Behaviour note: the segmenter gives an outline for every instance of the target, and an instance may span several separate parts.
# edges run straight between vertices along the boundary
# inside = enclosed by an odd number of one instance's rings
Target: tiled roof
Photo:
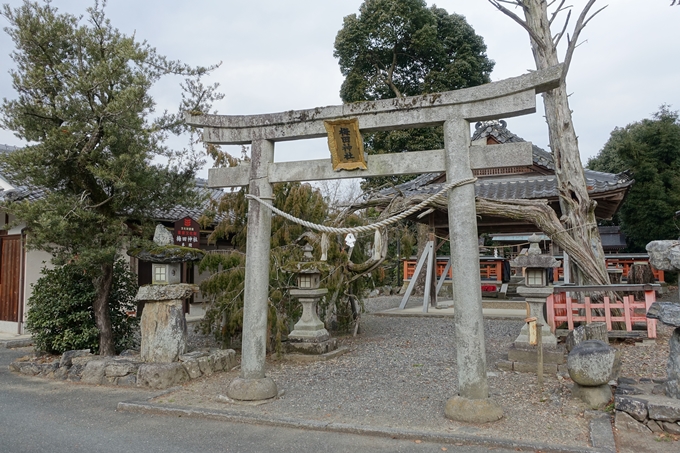
[[[533,150],[533,158],[534,164],[550,171],[548,175],[513,175],[486,177],[479,177],[475,185],[476,196],[493,199],[544,199],[558,197],[557,180],[554,174],[554,162],[551,154],[534,145]],[[389,196],[400,192],[405,196],[424,194],[433,194],[439,191],[443,184],[432,182],[442,177],[442,173],[428,173],[393,188],[384,189],[378,193],[382,196]],[[627,187],[633,183],[628,174],[611,174],[584,169],[589,193],[594,194],[606,192]],[[472,138],[473,141],[491,136],[500,143],[517,142],[525,141],[506,129],[505,121],[478,122]]]
[[[167,211],[161,211],[154,213],[153,218],[160,221],[175,221],[186,217],[190,217],[196,220],[204,214],[208,210],[212,210],[211,201],[218,201],[224,195],[224,191],[220,189],[209,188],[205,179],[196,178],[196,187],[198,192],[203,200],[200,206],[195,208],[188,208],[181,206],[176,206]],[[218,222],[220,219],[216,217],[215,222]]]

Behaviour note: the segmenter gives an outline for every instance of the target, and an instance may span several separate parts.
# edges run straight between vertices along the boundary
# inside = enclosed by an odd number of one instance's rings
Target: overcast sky
[[[223,63],[210,79],[219,82],[226,98],[214,107],[221,114],[256,114],[340,104],[339,91],[342,79],[333,51],[333,42],[345,16],[357,12],[362,0],[109,0],[106,13],[118,29],[148,41],[163,55],[195,65]],[[614,128],[647,118],[663,104],[670,104],[674,110],[680,109],[680,66],[678,34],[680,6],[670,6],[671,0],[598,0],[594,9],[610,4],[584,30],[569,73],[567,84],[583,162],[598,153]],[[523,74],[534,66],[526,32],[484,0],[439,0],[437,6],[464,16],[486,43],[488,56],[497,63],[491,77],[494,81]],[[507,120],[510,131],[548,150],[547,128],[540,103],[536,114]],[[325,140],[277,144],[276,160],[329,157]],[[9,56],[14,44],[3,31],[0,35],[0,98],[12,98],[14,94],[7,70],[14,65]],[[179,99],[178,80],[169,80],[153,89],[159,109],[175,109]],[[53,5],[64,11],[81,14],[93,1],[81,0],[53,0]],[[0,130],[0,143],[19,146],[23,143],[10,131]],[[586,0],[572,0],[577,15]],[[17,7],[22,0],[3,1]],[[0,17],[1,26],[7,26],[6,18]]]

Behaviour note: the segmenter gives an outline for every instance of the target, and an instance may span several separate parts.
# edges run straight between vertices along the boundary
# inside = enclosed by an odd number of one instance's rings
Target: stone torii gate
[[[563,69],[561,65],[544,70],[468,89],[403,98],[362,102],[304,110],[258,115],[187,115],[187,124],[203,128],[204,141],[211,144],[251,145],[251,164],[227,168],[214,168],[209,171],[209,186],[215,188],[249,186],[249,193],[266,200],[272,200],[272,183],[437,172],[446,171],[447,183],[472,178],[474,169],[533,165],[531,144],[526,142],[489,146],[471,146],[469,123],[527,114],[536,112],[535,95],[558,86]],[[448,199],[449,228],[452,244],[454,320],[457,355],[459,395],[450,399],[446,407],[447,416],[456,420],[482,422],[495,420],[503,416],[499,405],[489,399],[483,325],[474,184],[466,184],[449,190]],[[249,202],[247,238],[241,373],[227,388],[228,397],[239,400],[262,400],[277,396],[277,387],[273,380],[265,375],[271,212],[252,198]],[[445,149],[370,156],[366,158],[368,170],[333,171],[330,159],[295,162],[274,162],[274,142],[327,136],[324,121],[344,120],[358,118],[360,132],[368,132],[443,125]]]

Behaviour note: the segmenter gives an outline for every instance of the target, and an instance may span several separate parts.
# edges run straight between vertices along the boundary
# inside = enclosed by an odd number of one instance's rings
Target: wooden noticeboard
[[[189,217],[186,217],[175,222],[173,234],[174,238],[174,243],[175,245],[193,248],[200,248],[200,226],[198,222]]]

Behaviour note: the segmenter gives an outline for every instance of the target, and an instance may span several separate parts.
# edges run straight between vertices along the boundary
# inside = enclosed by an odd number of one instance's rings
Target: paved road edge
[[[142,401],[119,402],[117,407],[119,411],[217,420],[291,428],[385,437],[407,440],[409,439],[450,444],[461,443],[468,445],[513,449],[520,451],[539,451],[547,453],[614,453],[615,449],[604,447],[597,448],[585,447],[572,447],[539,443],[521,442],[505,439],[500,439],[485,437],[379,427],[371,427],[349,424],[266,416],[221,410],[215,410],[174,406],[162,406]]]

